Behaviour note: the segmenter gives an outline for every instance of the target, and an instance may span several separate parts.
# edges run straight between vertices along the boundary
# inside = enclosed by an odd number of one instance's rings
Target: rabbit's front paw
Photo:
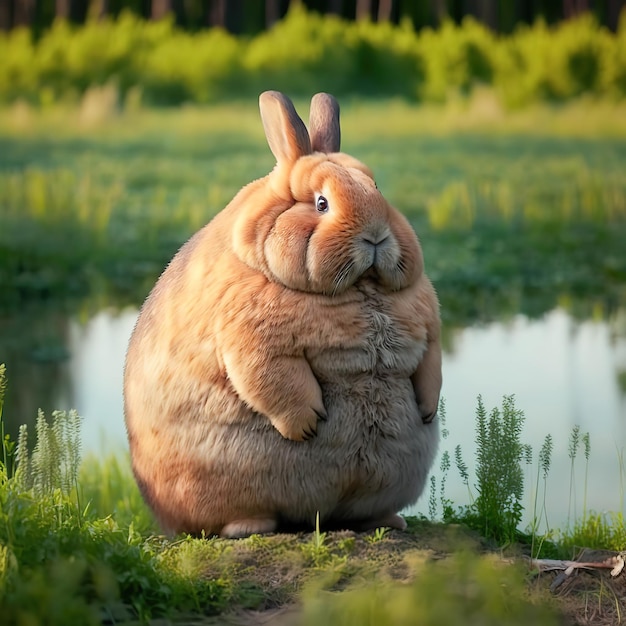
[[[319,421],[326,421],[327,415],[322,404],[319,408],[315,408],[311,407],[298,413],[273,420],[273,424],[283,437],[295,441],[306,441],[316,436]]]

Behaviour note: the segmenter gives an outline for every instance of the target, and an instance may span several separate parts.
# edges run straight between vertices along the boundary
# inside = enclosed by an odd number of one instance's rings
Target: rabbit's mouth
[[[365,278],[373,280],[380,283],[380,275],[378,270],[375,264],[373,264],[362,273],[361,278]]]

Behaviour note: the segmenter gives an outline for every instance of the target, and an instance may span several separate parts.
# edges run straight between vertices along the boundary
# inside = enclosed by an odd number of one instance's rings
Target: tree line
[[[191,31],[209,27],[221,27],[234,34],[255,34],[270,27],[284,16],[292,4],[303,4],[307,9],[324,14],[335,14],[347,19],[397,22],[409,18],[415,27],[436,26],[446,19],[459,23],[469,14],[496,32],[511,32],[518,23],[531,23],[540,16],[550,24],[569,19],[583,12],[593,12],[599,22],[615,31],[618,25],[620,12],[626,4],[626,0],[90,0],[0,0],[0,30],[8,30],[20,26],[30,27],[37,34],[49,27],[57,17],[79,24],[90,18],[116,17],[126,9],[146,19],[157,20],[171,14],[177,26]]]

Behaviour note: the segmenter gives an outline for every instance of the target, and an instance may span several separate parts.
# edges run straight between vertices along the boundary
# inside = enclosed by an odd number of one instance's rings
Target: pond
[[[524,525],[530,521],[538,452],[548,432],[553,436],[554,449],[547,491],[547,510],[551,526],[565,527],[569,512],[582,514],[586,462],[581,449],[575,464],[575,493],[570,499],[570,459],[568,455],[569,436],[575,424],[590,434],[591,448],[588,471],[587,508],[599,511],[624,509],[624,468],[619,465],[626,446],[626,397],[623,380],[626,363],[626,311],[619,310],[606,319],[575,320],[564,308],[556,308],[533,320],[519,313],[504,321],[493,321],[448,331],[443,363],[448,439],[442,440],[440,453],[447,449],[453,457],[455,445],[461,444],[464,458],[472,470],[476,398],[481,393],[487,411],[500,404],[504,395],[515,394],[516,406],[525,413],[524,441],[532,445],[535,463],[527,468]],[[0,335],[0,346],[4,346],[9,380],[5,417],[12,432],[20,422],[31,422],[39,407],[48,414],[54,409],[76,408],[83,417],[84,453],[122,452],[127,448],[123,416],[122,381],[125,350],[137,316],[136,308],[115,309],[91,307],[92,311],[51,311],[31,317],[25,313],[4,318]],[[468,503],[468,493],[453,466],[447,482],[447,496],[457,504]],[[428,513],[428,492],[410,512]],[[439,459],[432,470],[439,475]]]

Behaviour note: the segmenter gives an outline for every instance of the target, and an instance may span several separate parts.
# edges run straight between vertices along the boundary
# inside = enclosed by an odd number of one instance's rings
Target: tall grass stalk
[[[619,469],[620,494],[619,499],[620,503],[619,510],[624,511],[625,486],[626,474],[626,465],[624,459],[624,448],[620,449],[617,449],[617,453]]]
[[[451,464],[449,452],[447,450],[442,453],[439,466],[440,477],[439,478],[439,489],[437,494],[437,477],[433,474],[430,478],[429,513],[430,519],[434,521],[437,517],[437,512],[440,506],[441,508],[442,519],[446,519],[451,514],[452,508],[452,502],[446,497],[446,484]],[[449,430],[447,426],[447,417],[445,400],[442,396],[440,400],[437,414],[440,424],[441,439],[445,442],[449,435]]]
[[[5,470],[8,474],[9,470],[9,461],[11,450],[11,443],[4,430],[4,420],[2,419],[4,402],[4,398],[6,390],[6,366],[4,363],[0,363],[0,435],[2,439],[2,459]]]
[[[531,528],[531,556],[538,555],[541,549],[541,545],[544,539],[550,531],[546,504],[547,490],[547,478],[550,470],[553,446],[552,436],[549,433],[545,438],[539,453],[538,458],[537,475],[535,489],[533,508],[533,518]],[[542,516],[544,516],[546,532],[541,539],[540,545],[535,550],[535,545],[539,528],[540,522]],[[543,492],[541,510],[537,514],[538,496],[539,492],[540,476],[542,476],[543,484]]]
[[[591,449],[590,438],[589,432],[585,432],[582,437],[585,460],[584,492],[583,497],[583,523],[585,520],[588,512],[587,509],[587,497],[588,479],[589,461]]]
[[[567,528],[569,528],[571,523],[572,507],[572,503],[575,512],[576,506],[575,471],[575,462],[580,442],[580,429],[579,425],[575,425],[570,433],[570,436],[568,446],[568,454],[570,461],[569,493],[567,523]]]

